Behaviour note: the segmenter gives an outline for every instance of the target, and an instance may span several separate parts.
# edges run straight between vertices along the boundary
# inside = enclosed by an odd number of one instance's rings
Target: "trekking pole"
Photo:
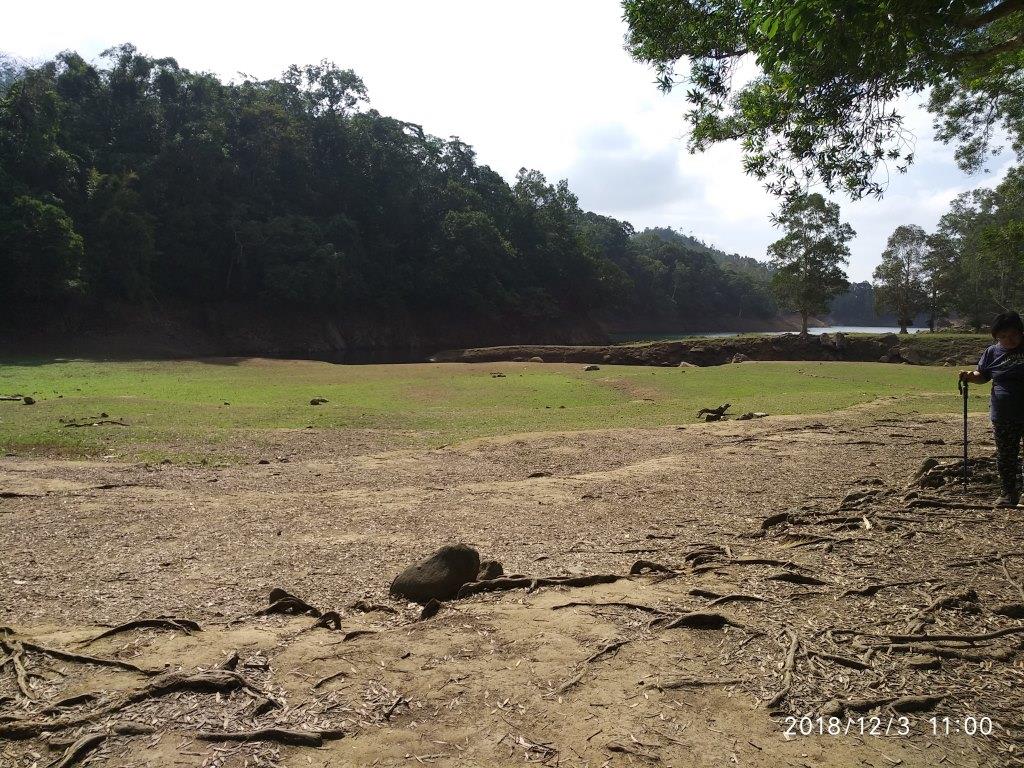
[[[961,380],[958,383],[958,389],[963,397],[963,476],[964,490],[966,493],[968,486],[968,404],[969,382]]]

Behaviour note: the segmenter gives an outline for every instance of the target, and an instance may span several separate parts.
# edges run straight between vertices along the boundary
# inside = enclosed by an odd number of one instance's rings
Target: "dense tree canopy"
[[[1019,155],[1024,149],[1024,82],[1020,71],[1024,55],[1024,2],[1017,0],[853,0],[826,2],[817,0],[623,0],[624,14],[629,27],[628,48],[635,58],[655,66],[663,89],[686,83],[692,148],[699,150],[722,140],[741,139],[747,172],[764,181],[776,193],[793,193],[814,182],[823,182],[829,191],[842,188],[854,197],[883,193],[890,170],[903,171],[913,160],[913,142],[894,103],[904,95],[928,92],[940,139],[956,143],[958,159],[965,169],[982,166],[996,130],[1005,129]],[[742,61],[756,63],[757,74],[747,81],[737,75]]]
[[[995,189],[981,188],[960,195],[953,202],[948,213],[942,217],[936,230],[929,238],[925,263],[932,285],[933,301],[938,314],[954,314],[964,317],[975,327],[986,323],[998,312],[1021,309],[1024,305],[1024,171],[1015,167]]]
[[[369,109],[366,88],[356,74],[327,63],[289,68],[279,79],[226,83],[211,74],[183,70],[172,58],[151,58],[126,45],[107,51],[97,64],[69,51],[38,67],[6,67],[0,90],[0,266],[6,277],[0,320],[46,315],[70,304],[97,312],[122,304],[246,302],[264,307],[309,307],[337,316],[430,318],[458,324],[521,329],[614,315],[693,323],[711,316],[764,317],[775,311],[758,268],[738,257],[729,257],[668,229],[636,234],[628,223],[584,211],[565,182],[549,183],[538,171],[522,170],[513,185],[477,160],[471,147],[456,138],[440,139],[411,124]]]

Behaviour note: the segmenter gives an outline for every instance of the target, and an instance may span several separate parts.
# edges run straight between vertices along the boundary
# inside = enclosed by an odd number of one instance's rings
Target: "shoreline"
[[[818,335],[787,334],[754,336],[692,337],[675,340],[605,345],[513,345],[456,349],[438,352],[429,359],[435,362],[479,362],[520,361],[596,364],[703,367],[751,361],[835,361],[901,363],[917,365],[968,365],[976,363],[981,353],[990,344],[986,336],[976,334],[869,334],[822,333]]]

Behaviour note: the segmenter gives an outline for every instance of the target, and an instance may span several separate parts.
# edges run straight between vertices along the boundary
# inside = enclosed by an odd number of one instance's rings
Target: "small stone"
[[[23,399],[23,403],[26,405],[33,405],[36,403],[35,399],[30,396],[24,396]]]
[[[269,459],[260,459],[257,464],[264,465],[268,465],[271,463]]]
[[[920,654],[911,656],[907,660],[907,666],[917,669],[928,670],[938,669],[940,666],[940,659],[930,655]]]
[[[746,362],[750,360],[749,356],[742,353],[737,353],[731,358],[731,363],[739,363]]]
[[[313,406],[317,406],[329,402],[326,398],[319,397],[315,397],[311,399],[309,404]]]
[[[544,362],[543,358],[542,358],[538,356],[534,356],[529,358],[529,362],[538,363],[542,363]]]
[[[592,365],[587,365],[584,369],[585,372],[596,371],[600,370],[600,366],[599,366],[595,364],[590,364]]]

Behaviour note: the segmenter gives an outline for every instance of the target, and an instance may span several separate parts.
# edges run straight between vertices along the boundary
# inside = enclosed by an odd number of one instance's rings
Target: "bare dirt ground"
[[[982,463],[967,496],[954,481],[960,426],[955,417],[895,416],[885,400],[828,416],[483,439],[436,450],[391,450],[384,435],[299,430],[277,433],[272,451],[251,450],[252,465],[216,468],[6,458],[0,461],[0,723],[0,766],[72,765],[497,766],[536,762],[551,766],[1024,766],[1024,624],[1008,604],[1024,604],[1024,510],[992,510],[992,471]],[[436,616],[419,621],[419,608],[388,598],[388,584],[400,569],[444,544],[465,541],[512,572],[532,576],[610,574],[622,578],[595,587],[497,591],[447,603]],[[341,630],[314,628],[311,616],[258,615],[273,588],[283,588],[323,610],[338,610]],[[197,622],[137,628],[93,639],[116,624],[162,616]],[[972,419],[975,457],[991,454],[986,424]],[[992,718],[992,735],[964,735],[964,717]],[[942,461],[917,484],[908,486],[929,455]],[[638,559],[666,569],[629,575]],[[274,729],[236,742],[222,735]],[[810,717],[792,728],[786,717]]]

